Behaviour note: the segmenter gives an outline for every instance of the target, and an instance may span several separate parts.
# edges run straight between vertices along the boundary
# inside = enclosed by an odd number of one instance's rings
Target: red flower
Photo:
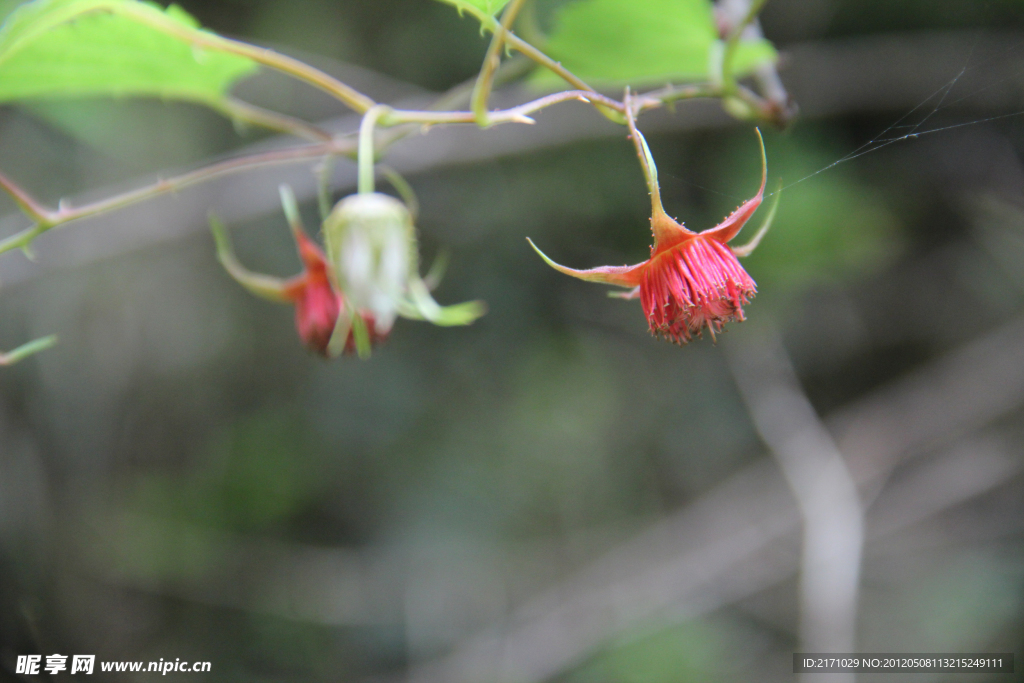
[[[547,263],[561,272],[584,280],[629,287],[633,290],[613,295],[625,299],[639,298],[652,333],[680,344],[686,343],[706,327],[714,337],[726,322],[744,319],[743,307],[756,293],[756,284],[739,263],[737,256],[749,254],[767,228],[771,215],[752,242],[744,247],[735,249],[727,245],[738,233],[762,202],[766,179],[766,165],[762,143],[763,174],[760,188],[756,196],[744,203],[716,227],[697,234],[664,213],[657,187],[656,170],[646,145],[630,118],[631,131],[647,175],[652,198],[651,226],[654,238],[650,259],[634,266],[607,266],[586,270],[575,270],[553,262],[530,242]]]
[[[639,296],[652,333],[665,337],[677,343],[687,343],[694,334],[699,335],[706,325],[713,336],[726,322],[744,319],[743,306],[757,293],[755,283],[745,271],[729,247],[714,237],[698,235],[653,256],[641,274]]]
[[[296,327],[300,337],[307,347],[323,355],[327,355],[327,346],[336,324],[339,312],[343,307],[343,301],[340,295],[332,285],[325,256],[320,248],[301,231],[295,231],[295,237],[299,254],[305,269],[303,273],[285,283],[284,296],[295,305]]]
[[[333,285],[332,275],[324,253],[302,230],[294,230],[297,248],[305,269],[302,274],[286,282],[283,295],[295,305],[296,327],[300,337],[307,347],[328,358],[328,344],[335,329],[339,312],[344,309],[344,297]],[[388,332],[378,333],[374,316],[369,312],[360,310],[359,315],[367,331],[372,346],[386,340]],[[355,331],[354,326],[349,329],[343,353],[356,353]]]
[[[290,193],[283,190],[283,197],[298,252],[303,265],[303,273],[286,280],[249,271],[237,261],[226,231],[219,221],[211,216],[211,227],[217,246],[218,258],[229,274],[252,293],[275,302],[290,303],[295,306],[295,321],[298,334],[307,347],[325,357],[331,357],[330,341],[336,329],[339,315],[346,310],[345,298],[336,285],[334,274],[321,248],[306,235],[297,217],[298,213]],[[336,353],[355,353],[357,349],[356,339],[357,325],[362,327],[371,346],[385,340],[389,334],[377,330],[374,315],[366,309],[348,313],[353,316],[353,323],[348,328],[344,347]]]

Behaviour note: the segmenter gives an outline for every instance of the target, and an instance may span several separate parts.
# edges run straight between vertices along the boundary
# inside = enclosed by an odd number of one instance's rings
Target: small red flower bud
[[[303,274],[287,282],[284,291],[286,297],[294,303],[296,311],[296,328],[305,346],[328,358],[328,346],[336,325],[339,312],[344,309],[344,298],[332,284],[330,268],[323,251],[302,231],[295,231],[295,237],[300,257],[305,269]],[[373,313],[361,310],[359,314],[366,329],[372,346],[387,340],[388,332],[378,332]],[[354,329],[349,329],[343,353],[353,354],[357,352]]]
[[[345,353],[357,353],[356,335],[363,332],[370,347],[385,340],[388,334],[379,332],[373,313],[365,309],[346,310],[346,299],[336,284],[334,273],[321,248],[307,236],[298,217],[298,211],[290,191],[282,187],[282,198],[303,267],[302,274],[286,280],[249,271],[237,261],[224,226],[211,215],[211,227],[217,246],[218,258],[231,277],[255,295],[277,302],[294,304],[295,308],[295,323],[299,336],[307,347],[325,357]],[[339,328],[338,320],[344,310],[352,320],[345,333],[344,343],[332,354],[331,338]]]
[[[332,285],[325,256],[320,248],[301,231],[296,231],[295,236],[300,257],[304,265],[304,273],[286,283],[285,295],[295,306],[296,327],[300,337],[306,346],[322,355],[327,355],[327,347],[336,324],[338,315],[343,306],[341,297]]]

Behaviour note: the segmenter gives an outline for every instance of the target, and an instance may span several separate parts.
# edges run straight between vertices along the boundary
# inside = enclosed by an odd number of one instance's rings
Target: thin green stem
[[[661,200],[656,166],[646,141],[635,125],[635,114],[633,110],[633,99],[627,87],[624,99],[625,107],[625,115],[631,138],[633,142],[644,173],[646,183],[650,194],[652,209],[652,218],[659,215],[665,215]]]
[[[288,295],[289,283],[283,279],[250,271],[240,263],[235,255],[231,241],[226,228],[212,212],[208,217],[211,230],[216,246],[217,258],[228,274],[237,282],[253,294],[267,300],[279,303],[287,303],[291,301]]]
[[[48,224],[53,220],[52,212],[45,208],[23,189],[0,172],[0,187],[9,194],[23,212],[36,223],[43,225]]]
[[[544,51],[547,38],[542,29],[538,17],[536,2],[531,2],[526,5],[520,14],[516,25],[519,33],[523,40]]]
[[[452,109],[465,103],[469,103],[477,80],[477,76],[457,85],[450,89],[432,103],[427,109],[432,111]],[[536,64],[520,54],[502,62],[498,68],[493,78],[492,87],[496,87],[526,75],[531,69],[535,68]]]
[[[28,246],[34,238],[50,229],[76,220],[101,214],[161,195],[173,192],[224,175],[238,171],[320,157],[326,154],[351,154],[356,148],[353,140],[336,140],[329,144],[318,144],[260,153],[239,157],[214,164],[105,199],[78,207],[72,207],[62,203],[58,211],[51,211],[44,208],[21,188],[0,174],[0,184],[35,222],[33,226],[0,241],[0,253]]]
[[[373,191],[375,157],[383,150],[417,129],[419,125],[475,123],[473,111],[420,111],[394,110],[384,105],[374,105],[368,108],[361,124],[358,142],[348,138],[331,138],[330,134],[306,123],[257,108],[237,100],[226,99],[224,108],[249,120],[288,129],[295,134],[318,138],[319,142],[311,145],[259,153],[220,162],[86,205],[74,207],[62,203],[57,210],[50,210],[0,172],[0,188],[8,193],[34,224],[22,231],[0,241],[0,253],[29,246],[36,237],[50,229],[79,219],[98,215],[237,171],[319,157],[356,156],[359,162],[359,191]],[[639,96],[627,95],[627,101],[621,102],[588,89],[557,92],[517,106],[488,113],[491,124],[512,122],[533,123],[530,114],[555,104],[571,100],[585,101],[602,111],[623,115],[630,128],[651,194],[654,213],[660,212],[660,196],[655,165],[642,135],[636,129],[634,117],[640,112],[659,107],[678,99],[722,95],[711,85],[697,85],[684,88],[667,88]],[[765,110],[764,104],[756,95],[740,85],[735,95],[750,104],[758,113]],[[373,130],[378,126],[402,126],[375,139]],[[450,101],[462,97],[464,90],[459,90],[442,99]],[[219,38],[201,33],[204,38]]]
[[[548,69],[578,89],[590,91],[595,90],[560,64],[529,43],[520,38],[510,31],[506,34],[505,41],[509,46],[538,64]],[[499,30],[500,22],[488,13],[472,5],[449,2],[461,12],[467,12],[480,22],[483,28],[493,33]]]
[[[732,30],[726,40],[722,57],[722,88],[724,93],[728,95],[735,94],[737,83],[733,67],[736,52],[743,32],[756,18],[768,0],[752,0],[747,13],[742,20]]]
[[[385,105],[376,105],[367,111],[363,116],[359,131],[358,148],[358,166],[357,189],[358,193],[365,194],[374,192],[374,170],[376,159],[376,154],[374,134],[378,119],[391,113],[391,109]]]
[[[501,52],[505,44],[506,36],[510,34],[510,30],[526,0],[512,0],[506,7],[486,53],[471,97],[471,106],[476,123],[481,127],[487,127],[490,123],[487,110],[489,99],[492,89],[494,75],[501,63]]]
[[[323,158],[317,170],[317,190],[318,208],[320,215],[321,221],[325,220],[332,210],[331,181],[335,164],[335,156],[329,155]]]
[[[26,249],[36,237],[50,229],[38,223],[20,232],[6,238],[0,241],[0,254],[16,249]]]
[[[95,202],[77,207],[63,204],[55,211],[46,208],[21,187],[0,173],[0,188],[9,193],[24,213],[33,220],[34,225],[0,241],[0,253],[28,246],[36,237],[52,228],[80,219],[105,213],[237,171],[325,156],[350,156],[363,148],[369,151],[360,152],[359,188],[373,188],[373,161],[376,153],[416,130],[412,125],[406,130],[396,130],[381,139],[375,148],[373,130],[379,117],[381,125],[473,123],[473,112],[441,112],[393,110],[383,105],[376,105],[372,117],[368,111],[362,123],[358,145],[352,139],[338,139],[305,146],[259,153],[227,160]],[[554,104],[571,100],[578,100],[619,112],[624,111],[624,105],[616,100],[591,91],[564,91],[542,97],[522,105],[491,113],[493,123],[517,122],[534,123],[527,115]]]
[[[606,108],[620,113],[624,111],[624,106],[621,102],[595,92],[586,90],[570,90],[550,94],[529,102],[506,109],[490,112],[489,119],[491,124],[515,122],[529,124],[535,123],[534,119],[528,118],[530,114],[555,104],[571,100],[581,101],[593,105],[598,108]],[[474,113],[470,111],[418,111],[393,109],[382,119],[381,125],[391,126],[408,123],[413,123],[425,125],[444,124],[472,123],[476,121]]]
[[[506,37],[507,44],[538,64],[550,70],[574,87],[578,89],[594,92],[594,89],[563,66],[530,44],[510,32]]]
[[[58,339],[56,335],[49,335],[29,342],[7,353],[0,353],[0,366],[10,366],[32,355],[53,347],[58,343]]]
[[[260,127],[291,135],[314,142],[330,142],[333,137],[330,133],[299,119],[262,108],[229,96],[208,103],[211,108],[219,111],[227,117],[235,121]]]
[[[381,173],[397,192],[402,200],[404,202],[414,224],[417,222],[419,210],[419,202],[414,190],[405,178],[394,169],[389,166],[381,165],[380,168]]]
[[[721,96],[721,88],[712,84],[708,83],[683,86],[668,86],[664,88],[634,97],[638,111],[645,111],[649,109],[655,109],[667,104],[671,104],[677,101],[701,98],[712,98]]]

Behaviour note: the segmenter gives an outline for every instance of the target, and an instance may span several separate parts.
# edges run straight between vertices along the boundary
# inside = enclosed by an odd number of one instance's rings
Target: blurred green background
[[[788,681],[797,640],[797,522],[711,572],[693,558],[716,562],[714,529],[763,493],[771,514],[794,510],[737,390],[727,351],[777,328],[811,402],[849,458],[886,452],[886,472],[861,489],[868,508],[857,647],[874,652],[1017,652],[1020,672],[1024,639],[1024,358],[1024,6],[1015,1],[770,0],[762,16],[765,34],[783,53],[781,76],[805,114],[787,132],[765,131],[770,179],[787,182],[775,227],[746,266],[760,287],[745,323],[681,349],[649,337],[640,307],[548,269],[525,244],[529,235],[555,260],[576,267],[640,261],[649,253],[648,200],[632,148],[620,131],[492,154],[471,163],[446,163],[444,154],[408,178],[423,204],[419,224],[425,259],[447,247],[453,259],[437,300],[486,299],[490,313],[470,328],[443,329],[403,320],[368,362],[312,358],[295,338],[291,310],[250,298],[221,271],[201,219],[115,257],[72,256],[63,267],[38,268],[0,291],[0,349],[57,331],[61,345],[0,374],[0,675],[12,678],[16,654],[91,653],[103,660],[211,660],[210,680],[590,682]],[[265,44],[338,72],[411,96],[449,88],[475,75],[487,45],[471,19],[431,0],[195,0],[180,3],[213,30]],[[263,139],[197,107],[148,101],[48,103],[0,109],[0,167],[46,201],[108,189],[167,168],[183,168]],[[697,231],[712,226],[756,189],[759,162],[751,127],[683,102],[649,132],[667,210]],[[283,218],[264,195],[262,216],[232,225],[241,259],[255,269],[287,275],[299,269]],[[250,97],[317,120],[344,114],[317,94],[276,78],[242,85]],[[1024,680],[1021,674],[967,677],[920,673],[915,680]],[[888,144],[914,127],[943,131]],[[95,673],[96,679],[141,680],[149,676]],[[6,235],[24,225],[14,216],[0,223]],[[872,152],[829,168],[862,145]]]

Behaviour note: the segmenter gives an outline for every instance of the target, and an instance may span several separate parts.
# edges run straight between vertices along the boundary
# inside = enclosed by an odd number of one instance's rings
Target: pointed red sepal
[[[631,288],[640,285],[641,271],[646,262],[632,266],[605,266],[584,270],[577,270],[560,265],[549,258],[527,237],[529,244],[548,265],[562,273],[582,280]]]
[[[767,173],[766,155],[762,137],[759,130],[755,129],[759,138],[762,160],[762,181],[758,193],[731,213],[725,220],[715,227],[701,233],[702,236],[713,238],[723,243],[727,243],[735,237],[761,204],[766,185]]]

